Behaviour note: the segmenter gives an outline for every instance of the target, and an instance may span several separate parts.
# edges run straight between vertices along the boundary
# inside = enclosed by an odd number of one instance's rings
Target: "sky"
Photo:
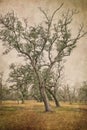
[[[64,4],[61,10],[58,15],[60,15],[60,13],[68,9],[76,9],[79,11],[79,15],[78,13],[74,18],[74,21],[72,26],[74,35],[76,33],[76,29],[80,23],[84,23],[85,29],[87,29],[87,0],[0,0],[0,14],[6,14],[6,13],[11,11],[14,10],[18,17],[23,18],[27,18],[29,22],[30,26],[32,24],[38,24],[42,19],[43,21],[43,16],[39,10],[38,7],[40,7],[48,12],[49,11],[50,15],[61,3],[65,3]],[[78,43],[77,46],[73,51],[69,57],[67,57],[67,60],[65,64],[65,79],[66,83],[70,84],[72,85],[77,84],[83,81],[87,80],[87,37],[84,37],[86,38],[82,38]],[[22,59],[18,59],[17,55],[16,55],[15,51],[14,51],[7,55],[2,56],[3,48],[0,40],[0,71],[5,71],[3,72],[8,73],[8,66],[13,62],[22,62]]]

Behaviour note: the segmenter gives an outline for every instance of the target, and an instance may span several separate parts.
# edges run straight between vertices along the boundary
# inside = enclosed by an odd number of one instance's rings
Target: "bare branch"
[[[63,2],[53,13],[51,17],[51,20],[50,20],[52,24],[52,21],[57,11],[59,11],[63,5]]]
[[[39,9],[44,15],[48,22],[49,22],[49,17],[48,17],[46,12],[39,7]]]

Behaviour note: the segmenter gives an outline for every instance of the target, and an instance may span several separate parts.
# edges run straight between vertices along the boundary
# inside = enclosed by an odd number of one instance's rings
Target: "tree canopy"
[[[78,13],[77,12],[76,10],[68,10],[66,13],[62,14],[61,18],[55,21],[54,18],[56,13],[62,8],[63,4],[62,4],[52,13],[51,17],[43,10],[40,7],[40,10],[45,17],[45,19],[44,24],[39,24],[35,26],[28,26],[28,24],[26,20],[22,21],[16,16],[14,12],[8,13],[7,14],[3,16],[2,14],[0,17],[0,41],[1,39],[3,44],[6,48],[4,54],[6,54],[12,50],[15,49],[19,55],[25,57],[25,58],[29,65],[32,69],[34,73],[38,83],[38,87],[44,103],[46,112],[47,111],[51,111],[51,109],[46,92],[46,82],[49,76],[48,76],[52,70],[55,65],[64,59],[65,56],[69,56],[74,48],[76,47],[76,43],[77,43],[79,39],[85,36],[87,32],[84,31],[84,29],[83,25],[80,25],[77,35],[76,34],[73,38],[72,29],[71,31],[70,26],[73,20],[73,16]],[[42,72],[45,67],[46,68],[45,75],[46,75],[44,78]]]

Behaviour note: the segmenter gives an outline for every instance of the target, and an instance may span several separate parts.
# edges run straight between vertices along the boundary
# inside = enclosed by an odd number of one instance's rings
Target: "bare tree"
[[[7,53],[13,49],[15,49],[20,55],[25,57],[25,59],[29,61],[28,63],[32,68],[35,74],[36,78],[38,82],[39,91],[40,91],[44,104],[45,108],[45,111],[51,111],[51,107],[46,93],[46,81],[49,74],[52,69],[56,63],[62,60],[65,56],[69,56],[74,47],[76,47],[76,44],[79,39],[83,37],[86,33],[87,32],[83,32],[83,26],[80,26],[80,27],[76,36],[74,38],[71,31],[69,28],[72,21],[73,15],[77,13],[76,11],[69,11],[68,9],[67,13],[62,15],[61,19],[60,19],[57,21],[54,20],[54,17],[63,5],[62,3],[52,14],[50,18],[47,13],[40,8],[41,11],[45,17],[45,21],[43,26],[43,24],[40,24],[36,26],[28,26],[28,25],[25,19],[23,24],[14,14],[14,12],[10,13],[8,13],[4,16],[1,15],[0,20],[0,38],[3,42],[3,45],[6,46],[6,50],[5,53]],[[44,67],[47,68],[46,74],[46,78],[44,79],[42,75],[42,71]],[[47,60],[44,59],[48,58],[47,59]],[[55,55],[54,53],[55,51]]]

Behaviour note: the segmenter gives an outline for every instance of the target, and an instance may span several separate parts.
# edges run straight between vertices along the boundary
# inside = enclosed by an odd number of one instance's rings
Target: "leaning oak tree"
[[[40,91],[44,104],[45,108],[45,111],[51,111],[51,107],[46,93],[46,81],[49,74],[52,69],[56,63],[62,60],[65,56],[69,56],[72,50],[76,45],[77,41],[87,33],[85,32],[83,32],[83,26],[80,26],[80,27],[76,36],[74,38],[71,31],[69,28],[72,21],[72,19],[73,15],[77,13],[76,11],[70,11],[68,10],[66,14],[63,14],[61,18],[58,20],[54,20],[54,17],[63,5],[62,3],[52,14],[51,16],[48,16],[48,14],[40,8],[40,12],[41,11],[45,18],[44,24],[42,24],[42,23],[36,26],[28,26],[28,24],[25,19],[24,22],[23,22],[16,17],[18,16],[15,16],[14,12],[8,13],[7,14],[3,16],[1,14],[0,19],[0,38],[3,43],[4,46],[6,46],[6,50],[5,53],[7,53],[13,49],[15,49],[20,55],[25,57],[26,61],[27,59],[30,66],[31,66],[33,70],[35,75],[38,82],[39,91]],[[42,72],[42,71],[45,66],[47,68],[46,75],[45,79],[43,79]]]

